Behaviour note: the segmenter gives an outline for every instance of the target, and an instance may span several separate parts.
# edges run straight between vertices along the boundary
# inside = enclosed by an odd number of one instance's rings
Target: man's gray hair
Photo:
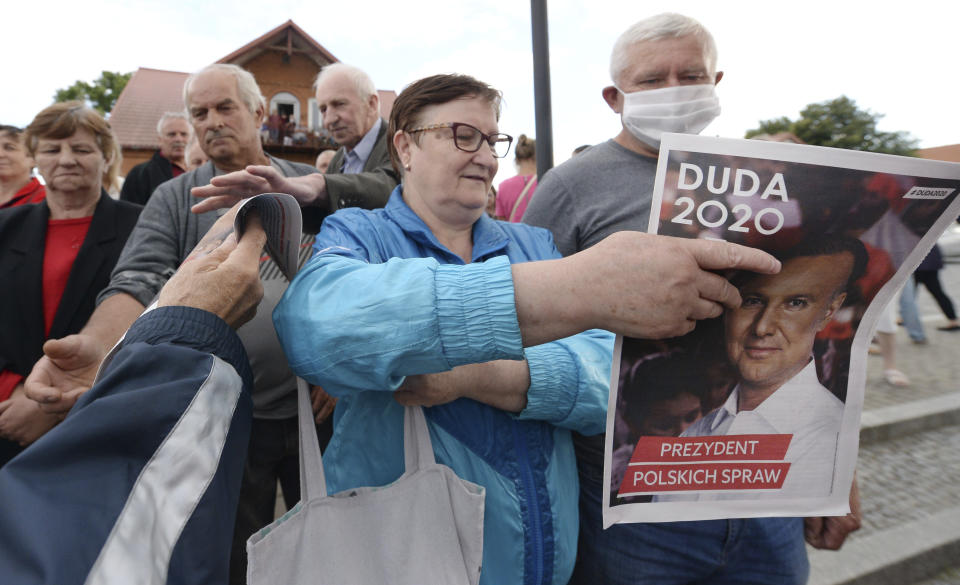
[[[236,65],[230,64],[213,64],[205,67],[189,76],[183,86],[183,100],[189,116],[189,94],[192,83],[200,75],[210,72],[220,72],[228,74],[235,78],[239,97],[247,107],[252,114],[256,114],[258,107],[266,112],[266,101],[253,75],[249,72]]]
[[[716,72],[717,51],[715,42],[709,31],[695,19],[675,13],[662,13],[637,22],[621,34],[614,45],[611,56],[610,67],[611,80],[615,83],[619,83],[619,78],[628,67],[628,49],[636,43],[689,36],[694,36],[700,43],[704,53],[704,60],[711,78]]]
[[[314,90],[318,87],[322,80],[331,74],[342,73],[346,75],[352,80],[356,87],[357,93],[360,98],[365,100],[371,95],[378,95],[374,84],[371,78],[362,70],[354,66],[343,63],[333,63],[324,67],[319,73],[314,83]]]
[[[189,118],[185,112],[165,112],[158,121],[157,126],[157,131],[158,135],[163,135],[163,127],[167,120],[174,119],[182,119],[189,124]]]

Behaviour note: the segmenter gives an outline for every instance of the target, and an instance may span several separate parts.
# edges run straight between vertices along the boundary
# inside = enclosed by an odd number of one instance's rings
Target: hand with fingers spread
[[[295,197],[302,206],[326,205],[327,197],[324,176],[320,173],[291,178],[286,178],[271,166],[251,165],[242,170],[214,177],[208,185],[193,188],[190,194],[204,200],[190,208],[193,213],[202,213],[221,208],[231,207],[243,199],[259,194],[271,192],[287,193]]]

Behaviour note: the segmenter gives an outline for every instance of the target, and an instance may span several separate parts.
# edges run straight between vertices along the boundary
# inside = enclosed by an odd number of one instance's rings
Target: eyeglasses
[[[409,130],[406,132],[414,133],[448,128],[452,129],[454,142],[457,149],[470,153],[477,152],[484,142],[490,147],[495,157],[502,158],[506,156],[512,143],[513,137],[507,134],[499,133],[487,135],[472,125],[456,122],[451,123],[439,123]]]

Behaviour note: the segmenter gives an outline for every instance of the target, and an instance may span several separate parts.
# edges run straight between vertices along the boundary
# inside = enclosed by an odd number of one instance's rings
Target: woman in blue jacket
[[[483,211],[499,159],[506,155],[513,138],[498,131],[500,92],[466,75],[437,75],[413,83],[396,99],[390,119],[391,157],[404,176],[383,210],[343,209],[327,219],[315,243],[317,253],[291,285],[273,317],[293,371],[337,397],[334,435],[323,458],[330,493],[360,486],[386,485],[403,474],[402,404],[424,404],[437,461],[449,466],[462,478],[486,487],[482,584],[562,584],[568,581],[576,554],[578,485],[570,431],[596,434],[604,430],[613,336],[606,331],[593,330],[543,344],[520,329],[510,263],[561,258],[547,230],[492,220]]]

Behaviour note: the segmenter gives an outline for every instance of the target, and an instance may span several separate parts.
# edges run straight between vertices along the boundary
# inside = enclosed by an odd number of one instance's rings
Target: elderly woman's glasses
[[[485,134],[475,127],[464,123],[456,122],[452,123],[439,123],[409,130],[409,134],[448,128],[452,129],[454,143],[457,149],[471,153],[478,151],[484,142],[490,147],[495,157],[502,158],[506,156],[512,143],[513,137],[504,133]]]

